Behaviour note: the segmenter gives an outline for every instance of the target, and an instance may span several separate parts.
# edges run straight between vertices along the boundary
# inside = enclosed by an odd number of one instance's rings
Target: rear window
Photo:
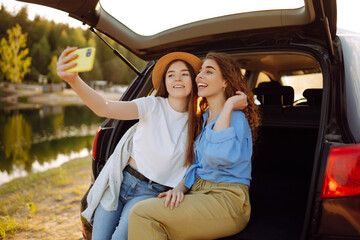
[[[239,13],[279,9],[296,9],[304,6],[304,0],[293,0],[289,1],[281,0],[271,0],[273,1],[263,0],[242,1],[234,0],[220,1],[208,0],[182,0],[175,3],[171,1],[164,0],[150,1],[122,1],[100,0],[100,4],[102,8],[119,21],[138,34],[148,36],[179,26],[189,23],[211,18]]]
[[[285,75],[281,77],[281,84],[284,86],[291,86],[294,90],[294,101],[296,101],[300,100],[304,98],[303,94],[304,90],[309,89],[322,89],[323,87],[323,82],[322,73],[312,73],[314,74],[294,75],[289,76]]]
[[[258,87],[259,84],[263,82],[270,82],[271,80],[269,76],[262,72],[260,72],[258,77],[257,82],[255,87]]]

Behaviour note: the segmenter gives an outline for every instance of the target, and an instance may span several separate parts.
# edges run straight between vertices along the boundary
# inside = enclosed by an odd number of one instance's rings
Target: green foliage
[[[17,24],[20,26],[27,37],[27,45],[29,49],[29,56],[32,58],[30,72],[29,70],[23,79],[29,82],[37,82],[40,74],[48,76],[49,82],[55,82],[62,81],[57,77],[54,56],[59,57],[63,50],[68,46],[76,46],[80,48],[89,46],[97,48],[95,62],[92,72],[81,73],[81,77],[86,81],[97,80],[105,80],[117,84],[127,84],[132,81],[135,75],[129,67],[111,52],[113,51],[105,45],[105,44],[90,31],[79,28],[74,28],[70,27],[66,24],[58,24],[52,21],[48,21],[40,16],[36,16],[32,22],[28,18],[27,9],[23,8],[14,16],[6,11],[5,7],[1,6],[0,11],[0,39],[6,37],[6,31],[13,28]],[[118,44],[114,41],[107,37],[103,36],[112,46],[117,49],[134,65],[139,69],[142,69],[146,62],[140,59]],[[10,79],[5,75],[3,69],[0,72],[0,81],[7,79],[9,81]]]
[[[2,5],[1,4],[0,11],[0,39],[6,35],[6,30],[12,26],[13,24],[13,18],[10,13],[6,11],[5,7]]]
[[[31,55],[33,59],[37,59],[32,64],[34,68],[36,68],[39,73],[45,75],[47,74],[48,70],[48,66],[50,63],[51,58],[50,45],[48,41],[46,36],[44,35],[39,41],[38,43],[34,43],[31,48]]]
[[[17,83],[21,83],[24,78],[25,74],[29,72],[31,63],[31,57],[27,56],[29,52],[28,48],[26,48],[27,34],[22,33],[20,25],[16,24],[16,26],[12,28],[7,30],[8,40],[6,38],[2,38],[0,44],[0,69],[4,74],[5,78],[13,82]]]
[[[52,56],[50,64],[48,67],[48,81],[54,83],[59,83],[63,81],[58,77],[56,69],[57,65],[56,66],[58,59],[56,55]]]

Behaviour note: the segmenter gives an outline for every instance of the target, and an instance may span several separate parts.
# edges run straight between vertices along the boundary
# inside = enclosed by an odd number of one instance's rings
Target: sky
[[[8,11],[16,13],[20,10],[22,6],[28,6],[29,19],[33,19],[35,15],[39,15],[53,21],[57,22],[68,23],[72,27],[81,27],[85,28],[80,21],[70,18],[67,13],[40,5],[23,3],[13,0],[0,0],[0,4],[3,4]],[[337,6],[338,14],[337,25],[338,27],[350,30],[355,32],[360,33],[360,16],[358,12],[360,5],[360,0],[337,0]],[[146,7],[146,3],[153,2],[146,0],[135,0],[131,1],[121,1],[122,7],[112,7],[115,9],[123,10],[124,14],[129,11],[124,10],[124,4],[129,3],[135,4],[135,6],[129,8],[137,9],[137,16],[142,16],[141,9],[137,6],[144,6],[145,12],[149,15],[148,7]],[[190,0],[193,7],[197,11],[201,13],[203,7],[204,1],[196,0]],[[265,0],[257,0],[263,2],[260,4],[272,4],[272,7],[277,2],[284,1],[288,3],[296,0],[275,0],[271,1]],[[149,23],[144,30],[138,30],[141,31],[146,31],[151,34],[156,32],[158,30],[149,28]],[[168,21],[159,20],[156,24],[150,24],[159,27],[160,22],[168,23]],[[250,7],[252,1],[243,1],[247,4],[246,7]],[[162,12],[162,14],[169,14],[169,16],[173,16],[174,12],[166,13]],[[142,25],[135,22],[131,22],[135,26],[140,26]],[[154,18],[158,15],[153,13],[150,17]],[[219,13],[220,8],[213,8]],[[110,1],[113,6],[116,1]],[[225,2],[229,3],[230,0],[222,0]],[[153,0],[157,3],[162,0]],[[124,19],[130,19],[131,16],[128,16]],[[135,20],[140,19],[137,17],[132,19]],[[199,4],[199,6],[194,6],[194,4]],[[184,18],[184,14],[181,14],[182,18]],[[232,4],[223,4],[228,6]],[[189,0],[181,0],[184,2]],[[182,5],[188,6],[188,4],[184,4]],[[135,16],[131,11],[131,15]],[[205,0],[208,2],[212,0]],[[156,5],[162,5],[161,3]]]

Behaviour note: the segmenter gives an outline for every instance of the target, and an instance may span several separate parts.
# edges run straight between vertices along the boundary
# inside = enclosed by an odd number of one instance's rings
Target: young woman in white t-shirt
[[[96,114],[102,117],[124,120],[140,119],[133,137],[133,149],[127,165],[123,171],[123,179],[118,199],[117,209],[113,211],[107,210],[99,203],[94,214],[92,239],[127,239],[128,217],[130,209],[135,203],[148,198],[155,197],[160,193],[173,188],[184,178],[187,169],[193,162],[193,142],[195,134],[197,90],[195,79],[203,61],[191,54],[182,52],[176,52],[168,54],[159,59],[154,68],[152,78],[154,87],[157,91],[156,97],[146,97],[129,101],[109,101],[91,88],[79,77],[78,73],[70,73],[65,71],[74,66],[74,63],[68,62],[77,57],[69,54],[77,48],[73,47],[64,50],[60,56],[57,65],[58,76],[68,83],[91,110]],[[243,102],[246,103],[246,97]]]

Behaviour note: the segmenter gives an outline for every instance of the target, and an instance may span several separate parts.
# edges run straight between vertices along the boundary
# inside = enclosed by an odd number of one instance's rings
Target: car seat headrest
[[[321,105],[322,93],[322,89],[317,89],[313,88],[315,89],[308,89],[304,90],[303,95],[307,100],[308,104],[311,106],[319,106]]]
[[[279,105],[283,106],[288,105],[292,105],[294,101],[294,91],[292,87],[288,86],[281,86],[280,83],[276,82],[264,82],[259,84],[257,88],[254,89],[254,94],[257,95],[257,99],[261,102],[262,105]]]

